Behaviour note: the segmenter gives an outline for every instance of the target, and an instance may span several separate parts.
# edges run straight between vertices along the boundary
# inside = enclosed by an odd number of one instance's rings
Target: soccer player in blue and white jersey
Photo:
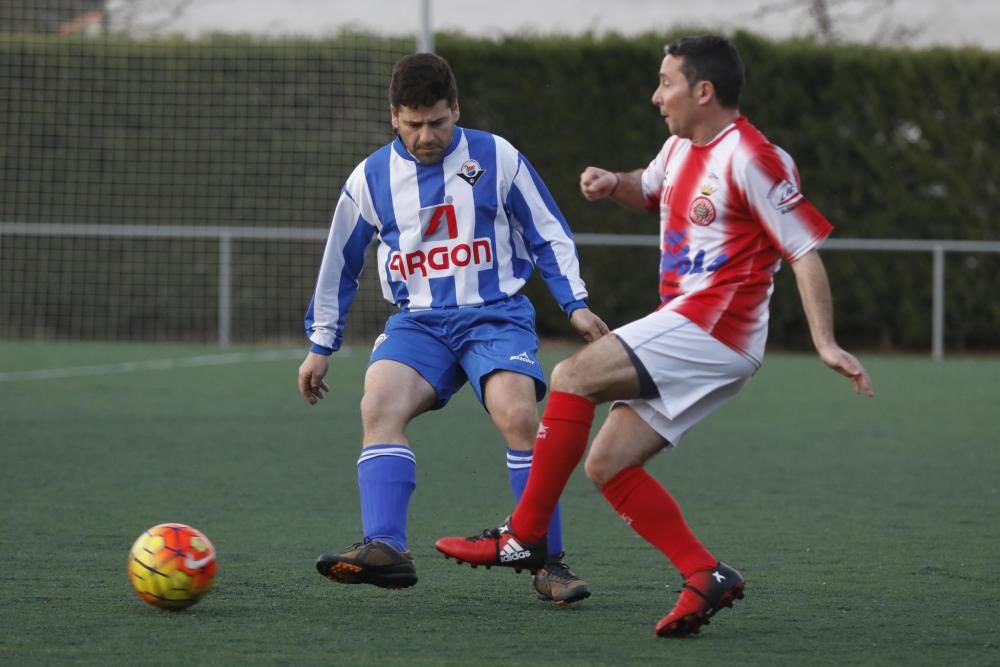
[[[399,307],[376,341],[366,376],[362,402],[363,444],[358,467],[364,540],[343,553],[319,556],[317,570],[335,582],[397,588],[412,586],[418,581],[406,534],[407,509],[415,484],[415,457],[405,432],[408,423],[423,412],[440,408],[468,381],[507,443],[509,480],[516,499],[521,497],[527,479],[539,423],[536,404],[545,393],[532,304],[519,292],[537,267],[576,331],[590,342],[609,332],[604,322],[589,310],[570,229],[538,174],[520,152],[498,135],[458,127],[459,111],[456,83],[448,62],[431,53],[406,56],[395,65],[390,84],[390,114],[397,137],[358,165],[345,183],[333,217],[330,233],[305,326],[313,347],[299,369],[298,388],[311,405],[330,391],[325,381],[330,355],[341,346],[346,317],[357,288],[367,246],[378,236],[378,268],[385,298]],[[555,512],[547,535],[551,558],[532,580],[538,596],[562,606],[590,596],[589,588],[564,564],[560,515]]]

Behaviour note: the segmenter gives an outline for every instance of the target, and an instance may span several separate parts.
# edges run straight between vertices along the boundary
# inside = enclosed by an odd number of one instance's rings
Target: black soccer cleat
[[[330,555],[324,554],[319,557],[316,563],[317,571],[332,581],[343,584],[369,584],[383,588],[394,589],[410,587],[418,582],[414,561],[410,551],[401,552],[385,542],[366,540],[362,543],[357,543],[343,553]]]

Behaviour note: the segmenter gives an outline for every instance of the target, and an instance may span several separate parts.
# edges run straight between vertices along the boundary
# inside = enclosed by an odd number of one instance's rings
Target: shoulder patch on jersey
[[[471,186],[474,186],[485,171],[477,160],[473,159],[465,161],[461,166],[457,175],[464,180]]]
[[[767,196],[768,200],[777,211],[784,213],[789,211],[797,205],[803,198],[803,196],[796,185],[786,180],[781,180],[772,187]]]

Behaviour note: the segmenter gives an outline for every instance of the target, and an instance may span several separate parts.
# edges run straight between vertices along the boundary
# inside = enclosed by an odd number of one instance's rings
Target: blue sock
[[[411,449],[404,445],[386,444],[370,446],[363,449],[358,461],[358,482],[360,494],[363,531],[366,539],[386,542],[402,551],[407,551],[406,528],[407,512],[410,498],[415,486],[415,457]]]
[[[516,501],[520,501],[526,485],[533,457],[533,450],[514,450],[508,448],[507,463],[510,484]],[[550,521],[547,537],[548,550],[551,557],[558,556],[564,552],[561,519],[560,504],[557,503]]]

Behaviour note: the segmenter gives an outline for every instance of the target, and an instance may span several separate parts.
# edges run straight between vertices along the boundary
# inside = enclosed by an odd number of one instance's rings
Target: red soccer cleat
[[[455,558],[459,564],[467,562],[474,568],[480,565],[487,567],[498,566],[513,568],[518,573],[526,569],[535,574],[545,566],[547,561],[547,541],[544,536],[540,542],[532,544],[521,541],[511,532],[509,520],[497,528],[486,529],[479,535],[468,537],[445,537],[437,540],[435,547],[448,558]]]
[[[671,612],[661,619],[656,627],[655,633],[661,637],[683,637],[699,633],[701,626],[710,624],[709,619],[721,609],[731,607],[735,601],[744,597],[745,580],[738,571],[722,563],[718,563],[713,570],[705,570],[694,573],[684,584],[679,598]]]

